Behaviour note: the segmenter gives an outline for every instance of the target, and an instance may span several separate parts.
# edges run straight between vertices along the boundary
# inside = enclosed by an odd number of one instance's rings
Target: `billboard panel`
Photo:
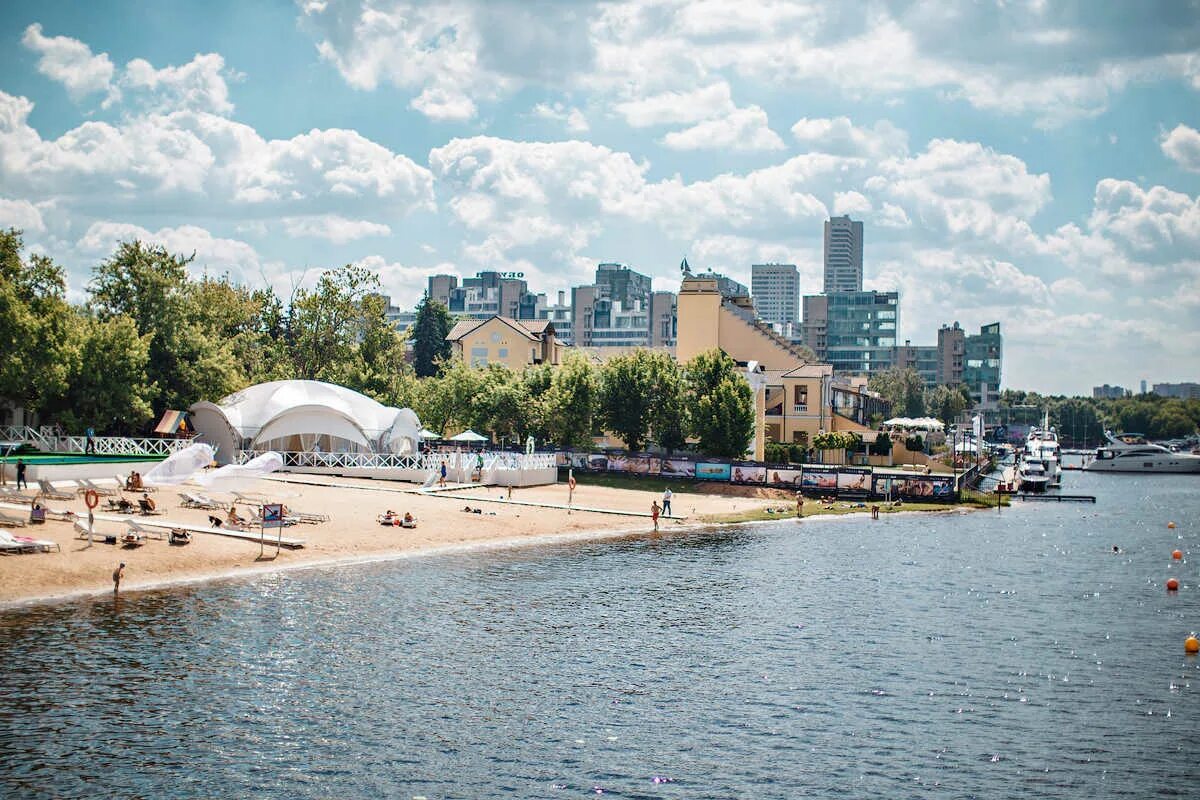
[[[726,463],[700,462],[695,465],[695,477],[700,480],[723,481],[729,481],[731,474],[731,466]]]
[[[663,477],[674,476],[692,478],[696,478],[696,468],[695,463],[685,459],[662,459],[661,464],[661,473]]]
[[[767,483],[773,486],[777,486],[783,488],[789,488],[798,489],[801,485],[802,470],[798,469],[768,467],[767,470]]]
[[[610,472],[616,472],[623,473],[628,471],[630,458],[623,454],[610,454],[607,459],[607,470]]]
[[[735,483],[754,483],[761,484],[765,482],[766,475],[766,471],[765,467],[758,465],[743,463],[732,465],[731,477],[731,481]]]
[[[861,469],[841,468],[838,475],[838,491],[857,492],[871,492],[871,471],[867,469]]]
[[[801,482],[801,488],[805,491],[836,491],[838,484],[838,475],[836,467],[813,467],[805,466],[802,471]]]

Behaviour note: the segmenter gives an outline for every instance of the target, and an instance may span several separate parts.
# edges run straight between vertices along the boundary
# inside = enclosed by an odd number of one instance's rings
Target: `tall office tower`
[[[606,262],[598,265],[595,274],[595,284],[607,298],[615,302],[620,302],[625,308],[632,308],[635,303],[640,301],[645,306],[649,305],[651,290],[651,277],[632,270],[629,266],[617,263]]]
[[[981,326],[979,334],[966,335],[965,340],[965,361],[962,379],[967,386],[974,403],[985,408],[993,408],[997,406],[1000,398],[1000,386],[1002,370],[1002,336],[999,322]]]
[[[833,365],[835,372],[843,374],[872,374],[891,367],[896,353],[899,309],[897,292],[842,292],[804,297],[803,341],[820,359]]]
[[[428,293],[431,299],[434,299],[449,307],[451,292],[458,287],[458,276],[450,274],[439,274],[430,276],[428,280]]]
[[[649,344],[653,347],[672,346],[676,345],[677,331],[677,296],[674,292],[660,291],[654,291],[651,296],[649,320],[650,327],[649,334]]]
[[[776,327],[778,332],[783,332],[797,323],[797,315],[799,300],[799,277],[797,267],[792,264],[768,264],[752,264],[751,294],[755,309],[760,318]]]
[[[824,294],[840,292],[861,292],[863,284],[863,222],[853,221],[847,216],[833,217],[825,222],[824,231]]]

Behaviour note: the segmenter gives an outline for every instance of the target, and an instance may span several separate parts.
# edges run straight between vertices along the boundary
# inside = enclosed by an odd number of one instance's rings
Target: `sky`
[[[374,269],[397,305],[414,305],[432,273],[516,270],[547,295],[592,280],[596,263],[617,260],[654,277],[654,289],[677,290],[681,258],[749,283],[751,263],[796,263],[803,293],[820,292],[823,220],[845,212],[865,223],[864,287],[901,292],[900,340],[935,345],[938,326],[957,321],[969,330],[999,320],[1005,337],[1003,386],[1049,393],[1090,394],[1092,385],[1200,381],[1200,0],[1118,2],[990,0],[842,3],[772,0],[631,0],[627,2],[419,2],[304,0],[297,2],[6,2],[0,8],[0,224],[22,228],[29,250],[48,254],[67,269],[72,299],[82,300],[92,270],[122,240],[137,238],[196,256],[191,269],[289,295],[327,268],[355,262]]]

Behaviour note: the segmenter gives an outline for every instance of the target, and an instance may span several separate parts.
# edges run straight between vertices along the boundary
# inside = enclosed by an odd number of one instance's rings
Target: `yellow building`
[[[820,432],[853,431],[872,441],[875,435],[866,424],[873,413],[887,413],[882,400],[862,387],[835,379],[831,364],[807,361],[811,354],[787,341],[755,316],[750,298],[723,296],[716,280],[702,277],[685,277],[678,296],[677,357],[682,364],[702,352],[718,348],[740,363],[746,364],[756,396],[755,459],[762,459],[764,441],[807,444]]]
[[[559,365],[564,345],[557,340],[553,324],[547,320],[517,320],[502,316],[493,316],[483,320],[464,320],[457,323],[446,337],[451,344],[454,355],[462,358],[471,367],[481,367],[490,364],[502,364],[517,373],[528,365],[543,364]]]

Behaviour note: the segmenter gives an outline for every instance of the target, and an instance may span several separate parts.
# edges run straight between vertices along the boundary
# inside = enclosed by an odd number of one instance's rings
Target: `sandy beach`
[[[260,543],[200,533],[186,546],[172,546],[165,540],[151,539],[136,549],[79,539],[70,522],[52,520],[14,533],[57,542],[63,551],[0,557],[0,606],[112,592],[111,572],[122,560],[126,565],[122,593],[168,584],[318,564],[363,560],[492,543],[516,543],[559,537],[649,532],[654,529],[647,513],[659,492],[580,485],[575,489],[571,512],[521,503],[566,504],[568,489],[564,484],[513,490],[511,503],[504,488],[474,487],[431,494],[415,492],[413,484],[305,475],[249,482],[241,491],[259,493],[299,511],[330,516],[329,522],[286,527],[282,535],[306,540],[304,548],[278,552],[268,543],[263,560],[259,560]],[[660,520],[661,531],[682,530],[702,523],[700,518],[780,506],[780,500],[676,493],[673,505],[676,518]],[[164,514],[152,517],[133,516],[138,522],[209,527],[208,514],[224,516],[224,512],[183,508],[176,492],[165,487],[153,495]],[[375,518],[387,510],[412,513],[419,523],[416,529],[380,526]],[[123,533],[126,526],[118,521],[107,521],[102,502],[95,528],[98,535]],[[86,519],[87,510],[82,498],[47,502],[49,509],[70,509]],[[463,512],[466,506],[483,510],[480,514]],[[239,505],[239,514],[247,517],[250,508]],[[604,509],[613,513],[596,513],[581,508]]]

